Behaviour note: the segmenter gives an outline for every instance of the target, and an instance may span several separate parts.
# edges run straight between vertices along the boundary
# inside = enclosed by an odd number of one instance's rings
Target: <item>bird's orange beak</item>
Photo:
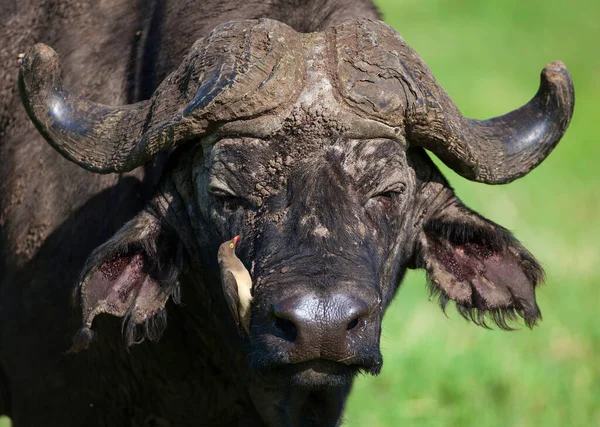
[[[233,239],[233,243],[235,246],[240,238],[240,236],[238,235],[234,237]]]

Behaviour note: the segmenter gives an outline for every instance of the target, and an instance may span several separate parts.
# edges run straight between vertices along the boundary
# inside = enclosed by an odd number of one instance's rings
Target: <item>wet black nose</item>
[[[298,295],[290,297],[278,302],[274,306],[275,325],[280,333],[280,337],[294,344],[296,353],[302,359],[317,357],[343,358],[352,353],[357,343],[357,334],[364,329],[369,321],[369,306],[364,300],[353,296],[342,294],[335,294],[323,299],[313,295]]]

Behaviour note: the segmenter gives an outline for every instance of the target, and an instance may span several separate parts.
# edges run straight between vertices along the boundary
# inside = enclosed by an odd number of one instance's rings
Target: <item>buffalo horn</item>
[[[62,85],[59,58],[54,50],[43,44],[34,45],[23,59],[20,71],[19,84],[22,100],[33,123],[50,144],[65,157],[92,172],[105,173],[129,171],[149,161],[160,151],[191,139],[199,138],[213,126],[246,117],[256,116],[266,110],[273,109],[290,97],[296,81],[301,81],[301,65],[289,60],[285,55],[295,55],[295,38],[291,29],[275,21],[263,20],[229,22],[218,26],[208,37],[197,41],[179,67],[164,80],[149,100],[126,106],[108,106],[93,102],[69,92]],[[272,34],[281,35],[282,42]]]
[[[422,96],[407,121],[407,137],[411,144],[423,146],[434,153],[448,166],[467,179],[492,184],[507,183],[525,175],[546,158],[564,134],[572,117],[574,105],[574,88],[569,72],[562,62],[556,61],[548,65],[542,70],[539,90],[527,104],[505,115],[485,120],[476,120],[463,117],[449,96],[437,83],[424,63],[422,67],[426,70],[417,81]]]

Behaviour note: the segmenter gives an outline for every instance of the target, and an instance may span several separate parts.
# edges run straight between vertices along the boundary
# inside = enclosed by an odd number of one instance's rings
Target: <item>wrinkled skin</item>
[[[121,175],[94,175],[61,158],[38,134],[19,104],[15,72],[2,80],[0,107],[0,174],[0,411],[11,416],[16,425],[94,426],[111,425],[153,426],[206,425],[337,426],[356,372],[380,373],[382,362],[379,346],[382,318],[407,268],[425,268],[442,305],[453,299],[462,314],[481,324],[487,315],[503,328],[519,314],[531,326],[539,316],[533,289],[543,275],[536,261],[507,231],[464,207],[423,149],[385,139],[340,138],[326,112],[299,111],[298,120],[267,139],[228,137],[217,141],[198,139],[159,156],[152,164]],[[87,3],[57,2],[18,10],[10,3],[2,37],[24,34],[19,46],[1,49],[1,60],[7,60],[39,40],[59,50],[67,74],[65,84],[102,103],[121,104],[147,98],[194,42],[221,22],[241,18],[271,17],[302,31],[316,31],[354,17],[377,17],[374,7],[368,2],[309,1],[302,5],[248,1],[233,8],[185,1],[158,3],[152,8],[116,0],[91,9]],[[235,251],[255,278],[250,340],[239,336],[221,290],[216,256],[219,245],[239,233],[242,237]],[[80,310],[72,311],[71,295]]]

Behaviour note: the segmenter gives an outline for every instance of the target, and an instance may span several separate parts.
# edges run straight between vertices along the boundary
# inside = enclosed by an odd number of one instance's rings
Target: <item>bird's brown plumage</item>
[[[250,331],[249,325],[250,323],[251,305],[252,297],[251,293],[252,285],[252,280],[248,271],[243,264],[235,254],[235,247],[239,239],[239,235],[232,239],[223,243],[220,247],[218,253],[218,260],[220,268],[221,280],[224,294],[227,301],[234,320],[238,328],[242,328],[250,336]]]

